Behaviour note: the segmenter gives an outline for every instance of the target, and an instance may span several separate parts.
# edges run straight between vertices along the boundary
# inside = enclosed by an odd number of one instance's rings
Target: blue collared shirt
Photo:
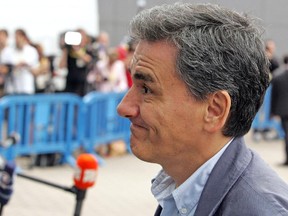
[[[153,181],[151,190],[153,195],[157,200],[159,204],[162,208],[161,216],[193,216],[195,212],[202,192],[212,170],[219,159],[225,150],[233,139],[232,139],[216,154],[206,162],[199,168],[182,184],[177,188],[175,183],[173,179],[163,170],[161,170]]]

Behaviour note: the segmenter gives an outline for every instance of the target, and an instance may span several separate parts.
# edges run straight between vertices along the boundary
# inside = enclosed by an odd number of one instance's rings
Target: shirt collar
[[[233,139],[231,139],[223,148],[194,172],[185,182],[175,189],[176,184],[172,178],[163,170],[160,171],[153,181],[151,189],[152,193],[159,203],[163,208],[165,200],[173,198],[178,211],[185,209],[187,210],[187,215],[193,210],[195,213],[196,208],[202,192],[211,172],[219,159],[229,145]]]

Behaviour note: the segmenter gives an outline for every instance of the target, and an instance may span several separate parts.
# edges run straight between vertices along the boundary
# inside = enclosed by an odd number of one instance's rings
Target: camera
[[[70,45],[79,45],[81,43],[82,37],[81,33],[72,31],[69,31],[65,33],[64,40],[65,44]]]

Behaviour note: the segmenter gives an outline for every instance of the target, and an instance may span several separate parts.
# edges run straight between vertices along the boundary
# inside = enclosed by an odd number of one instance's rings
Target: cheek
[[[173,98],[173,100],[166,100],[165,102],[157,103],[151,103],[143,104],[140,109],[141,117],[149,127],[149,131],[148,136],[150,141],[156,146],[161,146],[164,148],[168,143],[172,143],[172,145],[182,142],[188,142],[192,138],[198,135],[201,131],[201,117],[202,115],[201,106],[193,101],[189,100],[184,100],[178,101]]]
[[[175,141],[173,142],[189,142],[193,137],[197,137],[201,132],[202,113],[200,109],[198,107],[194,106],[186,106],[182,104],[178,105],[180,106],[175,107],[172,112],[165,114],[164,117],[165,121],[163,121],[163,127],[166,128],[168,138]]]
[[[170,121],[167,115],[165,114],[167,113],[164,107],[158,104],[151,103],[149,104],[144,104],[140,109],[140,115],[143,120],[149,129],[147,133],[147,137],[153,145],[162,145],[160,144],[164,142],[163,138],[166,136],[165,133],[166,132],[170,125]]]
[[[146,122],[149,126],[149,138],[152,143],[156,146],[162,146],[162,148],[166,148],[169,142],[174,143],[180,130],[178,129],[182,123],[182,121],[179,117],[176,112],[171,111],[171,109],[167,109],[167,106],[159,106],[158,104],[157,108],[154,108],[153,111],[148,111],[143,113],[143,117]],[[146,118],[144,117],[146,114]]]

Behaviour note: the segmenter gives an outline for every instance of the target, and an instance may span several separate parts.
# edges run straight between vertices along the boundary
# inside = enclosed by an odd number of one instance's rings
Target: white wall
[[[87,33],[93,36],[97,35],[99,31],[98,2],[97,0],[2,0],[0,4],[1,11],[0,14],[0,28],[4,28],[8,30],[10,35],[10,43],[14,44],[14,31],[18,28],[23,28],[27,33],[33,42],[40,42],[44,47],[45,54],[58,54],[58,37],[61,32],[68,30],[73,30],[80,27],[87,31]]]

